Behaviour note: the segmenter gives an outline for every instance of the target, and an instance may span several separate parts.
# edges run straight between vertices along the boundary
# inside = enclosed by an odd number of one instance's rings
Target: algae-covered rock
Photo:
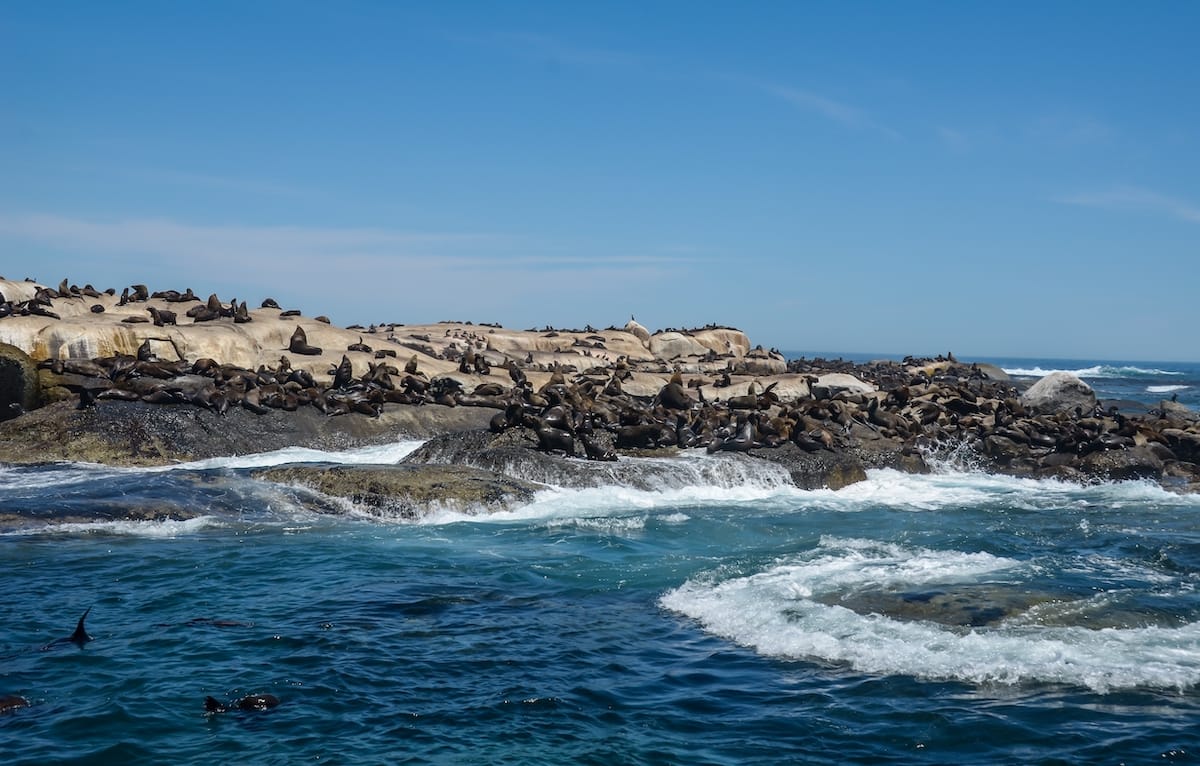
[[[405,464],[392,466],[296,465],[275,467],[251,472],[256,479],[309,488],[330,496],[347,500],[357,509],[372,515],[394,518],[416,519],[438,510],[451,510],[466,513],[493,512],[531,502],[540,485],[469,466],[436,464],[424,465]]]

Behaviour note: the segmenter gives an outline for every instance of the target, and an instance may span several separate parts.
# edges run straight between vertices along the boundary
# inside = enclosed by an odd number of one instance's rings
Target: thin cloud
[[[879,133],[893,139],[901,138],[900,133],[895,130],[872,119],[868,112],[854,105],[831,98],[815,91],[788,86],[770,82],[756,81],[733,77],[729,79],[746,83],[760,91],[766,93],[800,109],[856,130],[864,130]]]
[[[1070,147],[1100,146],[1110,144],[1117,138],[1118,132],[1113,126],[1089,115],[1069,112],[1058,112],[1040,116],[1027,125],[1026,132],[1029,137],[1039,141]]]
[[[457,35],[454,39],[472,45],[480,45],[500,49],[515,56],[540,62],[594,69],[627,68],[643,66],[649,61],[648,57],[623,50],[580,45],[544,35],[529,33],[496,33],[484,36]]]
[[[695,259],[669,254],[586,256],[530,253],[530,249],[548,249],[521,237],[497,234],[410,232],[377,228],[343,228],[291,226],[208,226],[182,223],[166,219],[130,219],[108,222],[100,222],[47,214],[0,215],[0,237],[73,250],[81,254],[114,253],[174,259],[201,259],[208,265],[244,266],[249,263],[326,264],[331,260],[365,266],[430,263],[443,267],[503,268],[522,267],[594,268],[601,264],[610,268],[641,267],[684,263]]]
[[[963,153],[968,151],[972,148],[972,143],[969,137],[963,131],[945,126],[938,126],[936,129],[936,135],[945,147],[954,152],[959,153]]]
[[[1058,197],[1054,201],[1065,204],[1113,210],[1137,210],[1163,214],[1192,223],[1200,223],[1200,206],[1193,203],[1140,187],[1119,186],[1106,190],[1079,193]]]
[[[384,255],[410,252],[435,246],[457,246],[500,241],[495,235],[411,233],[369,228],[331,228],[288,226],[206,226],[181,223],[165,219],[130,219],[108,222],[99,222],[46,214],[32,214],[20,216],[0,216],[0,234],[49,245],[92,251],[213,258],[236,261],[246,257],[286,256],[299,259],[351,254]]]
[[[165,170],[127,170],[128,175],[147,181],[174,185],[217,189],[280,197],[305,198],[318,196],[313,190],[264,180]]]

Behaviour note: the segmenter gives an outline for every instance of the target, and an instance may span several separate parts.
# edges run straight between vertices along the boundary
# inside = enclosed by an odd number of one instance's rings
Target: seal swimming
[[[0,715],[11,713],[19,709],[30,706],[29,701],[24,697],[17,695],[4,695],[0,697]]]
[[[273,694],[254,694],[245,696],[233,701],[228,706],[211,696],[205,696],[205,711],[211,714],[227,712],[231,710],[248,711],[265,711],[280,705],[280,700]]]

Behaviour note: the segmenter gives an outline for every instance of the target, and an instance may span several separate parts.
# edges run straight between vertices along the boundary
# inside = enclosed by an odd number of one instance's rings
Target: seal
[[[24,697],[17,695],[4,695],[0,697],[0,715],[8,714],[30,705],[29,701]]]
[[[154,307],[149,307],[145,310],[151,315],[154,325],[160,327],[167,325],[177,325],[177,316],[175,312],[170,310],[158,309]]]
[[[309,345],[307,341],[307,337],[302,327],[297,326],[291,337],[288,350],[293,353],[304,355],[320,355],[322,352],[322,348]]]
[[[259,712],[269,710],[279,705],[281,701],[274,695],[268,693],[264,694],[253,694],[242,697],[226,705],[211,696],[205,696],[205,709],[207,713],[214,714],[235,710],[249,712]]]

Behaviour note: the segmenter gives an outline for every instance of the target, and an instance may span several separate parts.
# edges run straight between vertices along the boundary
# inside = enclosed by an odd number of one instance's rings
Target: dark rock
[[[0,343],[0,421],[6,420],[35,409],[41,404],[40,395],[40,386],[36,366],[30,357],[17,347]]]
[[[1186,406],[1177,402],[1169,400],[1161,400],[1158,407],[1164,417],[1171,420],[1178,421],[1184,424],[1195,423],[1200,420],[1200,414]]]
[[[827,488],[835,490],[866,479],[865,464],[859,457],[848,453],[827,451],[807,452],[791,443],[786,443],[777,448],[754,450],[751,454],[755,458],[779,464],[787,469],[794,483],[802,489],[814,489]]]
[[[1028,447],[1018,443],[1014,440],[997,434],[992,434],[983,439],[984,453],[1000,464],[1008,464],[1019,458],[1025,458],[1029,456]]]
[[[1165,463],[1151,448],[1143,446],[1129,449],[1100,451],[1089,454],[1080,459],[1079,464],[1080,470],[1095,477],[1118,481],[1138,479],[1159,479],[1162,475]]]
[[[379,418],[351,417],[328,417],[311,407],[296,411],[270,410],[259,416],[241,408],[232,408],[224,415],[189,405],[159,406],[145,403],[103,400],[92,408],[78,410],[73,402],[57,402],[0,424],[0,462],[29,463],[67,460],[122,465],[158,465],[223,456],[261,452],[295,446],[329,450],[341,450],[391,442],[401,438],[427,438],[437,433],[485,426],[490,412],[483,408],[464,408],[389,406]]]
[[[1178,459],[1195,463],[1200,463],[1200,433],[1171,428],[1161,430],[1162,436],[1166,439],[1169,447]]]

